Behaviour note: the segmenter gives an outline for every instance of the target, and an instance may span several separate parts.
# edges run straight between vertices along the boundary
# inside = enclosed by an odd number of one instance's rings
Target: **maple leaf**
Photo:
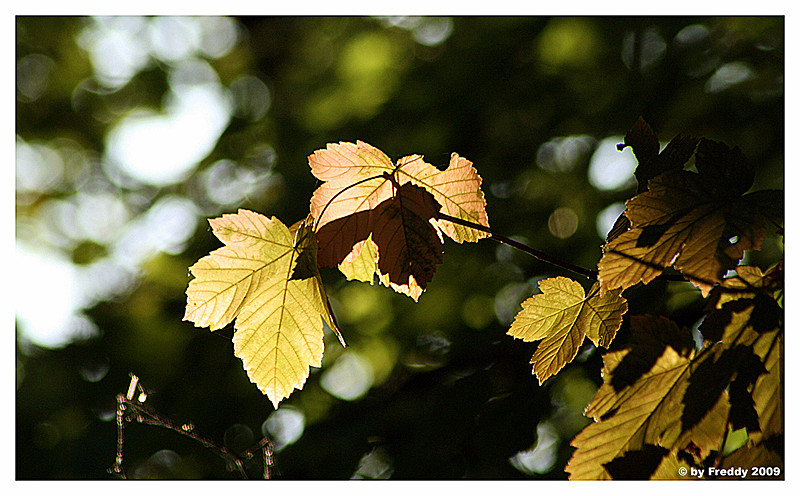
[[[754,384],[751,394],[754,409],[758,418],[759,428],[748,432],[750,438],[755,444],[768,443],[782,436],[784,431],[783,412],[783,403],[784,393],[783,389],[784,369],[784,347],[782,333],[776,332],[763,335],[753,345],[754,354],[762,358],[764,369],[764,374],[760,375]]]
[[[515,318],[507,334],[528,342],[538,340],[542,340],[532,358],[533,372],[537,375],[540,384],[573,360],[586,336],[597,346],[609,347],[622,321],[622,317],[627,310],[627,302],[619,293],[612,291],[600,296],[598,283],[594,284],[587,295],[581,285],[574,280],[564,277],[556,277],[539,281],[539,288],[543,293],[531,297],[522,303],[522,309]]]
[[[649,180],[667,171],[682,169],[694,152],[699,140],[696,138],[677,135],[659,153],[660,145],[657,136],[647,122],[640,116],[634,125],[625,136],[623,144],[617,146],[618,150],[622,150],[630,145],[638,163],[633,175],[637,178],[639,193],[645,191]]]
[[[316,242],[309,218],[288,228],[276,218],[269,218],[241,208],[237,214],[227,214],[209,221],[214,234],[225,246],[213,251],[190,267],[193,278],[187,289],[187,303],[184,320],[192,321],[196,326],[218,330],[235,319],[234,354],[241,359],[249,377],[269,398],[275,407],[296,388],[301,390],[309,374],[309,366],[320,367],[323,351],[323,320],[341,338],[330,308],[316,263]]]
[[[746,426],[751,443],[748,449],[752,449],[760,456],[771,458],[777,456],[779,440],[783,435],[783,367],[784,353],[782,325],[783,310],[773,298],[782,292],[783,284],[782,262],[771,268],[764,274],[759,267],[745,266],[736,267],[736,275],[725,279],[720,288],[716,288],[708,302],[713,311],[701,324],[700,329],[707,339],[715,339],[731,348],[736,347],[748,349],[758,359],[737,364],[738,381],[731,385],[732,398],[735,393],[741,415],[730,420],[735,428]]]
[[[442,262],[443,252],[443,243],[438,230],[430,221],[438,210],[439,206],[428,191],[409,183],[399,186],[395,193],[372,209],[328,222],[318,228],[317,235],[320,244],[327,247],[327,254],[335,260],[342,260],[339,267],[350,266],[341,271],[360,280],[372,282],[374,274],[383,283],[399,292],[409,295],[416,301],[432,278],[437,264]],[[344,229],[341,224],[348,224]]]
[[[700,327],[706,337],[713,336],[699,352],[695,352],[689,333],[664,317],[636,316],[631,318],[632,342],[624,349],[604,355],[603,384],[584,413],[596,421],[573,439],[572,444],[577,448],[566,469],[573,479],[603,479],[637,472],[643,477],[674,478],[675,456],[680,452],[698,464],[721,446],[727,424],[733,429],[746,427],[753,455],[772,461],[781,459],[778,448],[783,435],[782,396],[782,368],[783,350],[780,312],[771,296],[780,290],[781,268],[780,264],[764,274],[755,267],[738,267],[736,276],[725,279],[709,299],[710,313]],[[654,456],[642,466],[644,452]],[[732,459],[741,461],[744,455],[740,452]],[[735,462],[725,462],[721,466],[735,466]]]
[[[656,134],[647,122],[640,116],[625,136],[623,144],[616,145],[620,151],[630,146],[638,163],[634,173],[638,183],[638,194],[646,191],[649,180],[667,171],[682,169],[693,154],[698,142],[696,138],[677,135],[659,152],[660,144]],[[617,219],[607,236],[606,241],[610,241],[630,228],[630,222],[623,212]]]
[[[319,240],[319,262],[321,266],[338,267],[349,277],[372,282],[374,276],[370,268],[374,265],[379,281],[417,300],[434,271],[426,272],[438,263],[442,234],[458,242],[473,241],[486,237],[487,233],[438,218],[441,214],[488,227],[484,195],[480,188],[481,180],[471,162],[453,153],[448,168],[442,171],[423,161],[419,154],[403,157],[395,163],[380,150],[362,141],[355,143],[341,142],[316,151],[308,158],[313,175],[324,182],[312,195],[310,211],[317,220],[316,229]],[[379,225],[378,216],[391,217],[395,226],[398,222],[391,212],[400,212],[401,231],[408,236],[380,239],[373,230]],[[410,262],[408,254],[421,253],[426,257],[421,266],[425,268],[425,275],[411,268],[401,270],[397,268]],[[430,243],[429,247],[404,245],[408,242]],[[350,264],[358,259],[359,269],[354,272]],[[434,226],[433,232],[418,220]],[[394,260],[394,256],[403,256],[404,260]],[[432,232],[438,235],[438,241],[432,236]],[[403,203],[416,205],[407,208]],[[365,240],[372,233],[372,240]]]
[[[613,478],[612,471],[619,471],[621,460],[631,460],[630,454],[645,450],[652,446],[665,448],[658,452],[663,455],[691,447],[702,459],[718,447],[726,425],[729,408],[726,391],[714,388],[709,394],[699,397],[693,394],[692,389],[708,380],[724,349],[720,347],[710,349],[696,358],[693,350],[679,345],[680,350],[673,348],[673,344],[685,342],[688,331],[680,329],[668,319],[648,316],[633,316],[631,320],[631,330],[636,339],[631,347],[604,354],[603,384],[586,410],[586,414],[596,419],[570,442],[576,449],[565,470],[571,474],[569,479],[588,479],[597,480]],[[660,355],[652,362],[647,358],[659,351]],[[652,460],[650,472],[659,464],[659,460]],[[654,326],[662,328],[656,333],[650,332]],[[651,474],[642,474],[643,479]]]
[[[625,214],[632,227],[605,244],[603,256],[598,265],[602,290],[625,289],[641,282],[646,284],[654,279],[667,267],[673,266],[684,274],[706,296],[715,283],[721,282],[723,275],[737,264],[745,250],[758,250],[769,226],[782,224],[782,191],[764,190],[741,195],[752,183],[752,175],[747,176],[748,165],[738,148],[730,149],[724,144],[702,139],[698,147],[696,161],[699,173],[681,170],[668,171],[650,180],[647,191],[627,201]]]
[[[782,332],[772,331],[755,336],[746,332],[740,338],[755,338],[751,344],[752,353],[762,360],[747,368],[742,363],[739,372],[745,378],[732,382],[731,387],[731,424],[733,429],[747,427],[748,442],[722,460],[721,467],[754,466],[783,467],[784,435],[784,348]],[[733,411],[741,412],[734,417]]]
[[[739,266],[735,269],[736,275],[724,279],[721,285],[713,289],[707,301],[706,310],[710,312],[698,328],[707,340],[713,342],[720,341],[726,338],[724,334],[732,321],[734,312],[740,312],[751,306],[755,307],[750,317],[752,321],[744,324],[751,325],[756,332],[765,332],[773,330],[779,326],[784,312],[776,300],[776,296],[782,292],[783,282],[782,262],[763,274],[761,268],[750,266]]]
[[[377,249],[372,239],[372,233],[368,234],[367,239],[357,242],[353,247],[351,251],[338,266],[340,271],[346,276],[347,280],[357,280],[374,284],[376,274],[384,285],[389,286],[388,276],[381,274],[377,267],[377,262],[378,258]]]

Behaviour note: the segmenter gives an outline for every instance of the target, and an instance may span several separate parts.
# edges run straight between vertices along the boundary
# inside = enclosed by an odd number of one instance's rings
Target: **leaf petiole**
[[[326,210],[338,196],[346,191],[351,188],[359,185],[371,180],[385,178],[384,174],[377,175],[362,179],[351,184],[345,187],[332,196],[325,205],[323,209],[318,218],[314,219],[313,231],[316,232],[319,220],[323,217]]]

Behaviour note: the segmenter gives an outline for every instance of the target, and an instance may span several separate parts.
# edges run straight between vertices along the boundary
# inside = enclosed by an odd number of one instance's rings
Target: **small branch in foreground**
[[[131,380],[127,393],[117,395],[117,409],[116,413],[117,435],[116,457],[113,466],[107,470],[110,474],[114,474],[123,479],[127,478],[123,463],[124,431],[125,423],[134,420],[142,424],[162,427],[192,439],[211,451],[224,460],[240,474],[245,479],[249,479],[245,469],[245,463],[250,460],[260,451],[263,455],[263,479],[270,479],[271,472],[273,449],[271,441],[265,436],[255,447],[249,449],[238,455],[224,446],[219,445],[210,439],[196,433],[192,424],[186,424],[178,425],[144,405],[148,392],[140,385],[137,375],[130,373]]]

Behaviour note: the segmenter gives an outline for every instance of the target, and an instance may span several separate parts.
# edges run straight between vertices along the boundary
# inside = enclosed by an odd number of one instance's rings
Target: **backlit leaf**
[[[753,425],[752,420],[747,417],[732,417],[732,422],[745,423],[749,439],[748,445],[732,455],[733,459],[724,461],[723,466],[731,466],[745,452],[771,462],[770,466],[782,466],[782,450],[784,430],[783,400],[784,394],[784,377],[783,310],[773,298],[782,291],[783,283],[782,263],[764,273],[757,267],[743,266],[737,267],[737,275],[725,279],[721,289],[742,291],[716,291],[709,299],[715,310],[706,320],[716,315],[712,325],[722,326],[722,330],[712,330],[711,334],[718,334],[721,342],[728,346],[748,349],[756,359],[738,364],[739,388],[731,387],[732,398],[735,390],[739,398],[739,409],[757,418],[757,425]],[[706,335],[707,331],[705,321],[701,327]]]
[[[638,163],[637,167],[634,173],[638,183],[638,193],[645,191],[649,180],[669,170],[681,170],[694,153],[699,139],[679,135],[675,136],[660,153],[660,144],[655,132],[640,116],[637,121],[624,138],[624,145],[618,145],[619,151],[630,145]]]
[[[573,360],[586,336],[597,346],[608,347],[612,341],[621,324],[623,315],[627,310],[627,301],[616,292],[608,292],[604,295],[599,295],[599,286],[595,283],[586,296],[582,286],[575,281],[565,277],[557,277],[540,281],[539,286],[542,293],[531,297],[522,303],[522,309],[514,319],[508,334],[527,342],[542,340],[532,358],[533,371],[538,377],[540,384]]]
[[[677,135],[659,152],[660,144],[656,134],[647,122],[640,116],[624,138],[624,143],[616,146],[620,150],[630,146],[638,162],[634,175],[638,183],[637,193],[641,193],[647,190],[649,180],[665,172],[672,170],[681,170],[693,154],[698,142],[696,138]],[[623,212],[617,219],[612,228],[607,235],[606,242],[610,241],[630,228],[630,221]]]
[[[401,293],[409,295],[416,301],[432,278],[437,264],[441,263],[443,255],[443,243],[438,230],[431,221],[439,206],[428,191],[407,182],[398,188],[395,193],[371,210],[364,211],[323,224],[317,229],[317,238],[322,245],[327,247],[327,255],[334,260],[341,260],[340,267],[345,267],[344,274],[350,273],[357,279],[371,282],[373,278],[369,271],[373,272],[381,282]]]
[[[238,214],[228,214],[210,221],[214,234],[226,245],[202,258],[189,269],[194,277],[187,288],[187,304],[184,319],[212,330],[220,329],[235,319],[234,352],[242,361],[249,377],[269,398],[275,407],[295,389],[301,389],[309,374],[309,366],[320,367],[323,351],[323,321],[339,335],[316,264],[316,240],[309,220],[299,222],[289,229],[276,218],[268,218],[251,211],[239,210]]]
[[[665,319],[657,320],[663,328],[658,334],[648,332],[648,320],[653,317],[631,317],[631,331],[637,338],[633,346],[604,355],[603,384],[587,409],[586,414],[596,419],[572,440],[571,444],[577,448],[565,469],[572,479],[611,479],[614,475],[609,469],[620,471],[622,460],[637,461],[628,455],[655,446],[664,448],[663,453],[689,448],[701,459],[717,448],[724,433],[729,408],[726,391],[714,389],[701,397],[693,397],[692,388],[702,387],[714,367],[709,365],[695,375],[697,368],[706,361],[711,364],[720,357],[723,348],[710,349],[701,356],[695,357],[693,350],[680,352],[668,344],[684,341],[678,334],[687,334]],[[654,350],[663,350],[654,362],[642,358],[650,355]],[[653,473],[664,475],[661,469]]]
[[[635,316],[630,319],[632,341],[624,348],[604,355],[603,383],[584,413],[596,420],[572,440],[576,449],[566,469],[573,479],[603,479],[638,474],[642,477],[674,478],[675,461],[681,459],[699,467],[707,457],[721,448],[727,426],[734,430],[746,427],[752,454],[782,465],[783,416],[782,411],[782,368],[783,350],[780,308],[777,313],[772,294],[780,289],[778,266],[763,274],[755,267],[738,267],[739,275],[726,279],[709,299],[711,312],[701,326],[705,335],[714,335],[699,352],[695,351],[689,333],[664,317]],[[742,450],[730,455],[740,462],[743,458]],[[654,456],[642,466],[644,453]],[[735,466],[724,460],[721,466]],[[665,456],[659,461],[658,452]]]
[[[356,280],[373,284],[375,279],[376,273],[379,274],[377,267],[377,248],[372,240],[372,233],[370,233],[366,239],[356,243],[351,251],[338,266],[340,271],[346,276],[347,280]],[[384,285],[389,285],[387,280]]]
[[[744,196],[729,195],[730,191],[738,191],[743,187],[739,184],[729,191],[717,187],[712,190],[709,186],[711,176],[680,170],[665,173],[649,181],[648,191],[640,194],[627,202],[624,214],[630,221],[632,227],[605,244],[603,256],[598,265],[602,290],[625,289],[641,282],[646,284],[654,279],[667,267],[673,266],[683,272],[706,296],[715,283],[721,282],[726,271],[735,267],[745,250],[758,250],[768,227],[782,221],[782,192],[764,189]]]
[[[316,226],[319,242],[319,264],[328,267],[339,266],[348,277],[372,282],[373,277],[365,265],[375,264],[378,279],[398,291],[417,299],[432,277],[435,265],[441,261],[441,239],[444,234],[458,242],[475,241],[488,235],[484,232],[437,218],[439,213],[488,227],[484,196],[480,188],[481,180],[471,162],[453,153],[448,168],[442,171],[424,161],[420,155],[403,157],[395,163],[381,151],[364,142],[330,144],[308,157],[313,175],[324,182],[314,193],[311,200],[311,213],[317,220]],[[365,240],[372,234],[371,244]],[[389,227],[382,226],[388,220]]]

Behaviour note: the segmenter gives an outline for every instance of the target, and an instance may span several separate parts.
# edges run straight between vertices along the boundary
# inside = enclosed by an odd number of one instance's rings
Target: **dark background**
[[[536,290],[538,280],[557,275],[572,276],[588,288],[589,282],[486,239],[474,244],[446,243],[444,262],[418,303],[385,287],[347,281],[335,270],[321,272],[349,349],[327,336],[324,365],[275,412],[271,404],[248,379],[232,349],[230,329],[212,333],[182,320],[189,265],[219,246],[205,219],[244,208],[279,217],[287,226],[304,217],[315,184],[306,157],[329,142],[364,140],[396,158],[420,152],[432,164],[445,167],[453,151],[473,161],[481,176],[492,230],[589,269],[596,265],[605,233],[625,200],[636,193],[630,166],[619,174],[591,161],[601,144],[617,143],[641,114],[665,142],[679,133],[706,137],[739,146],[756,167],[756,189],[783,187],[784,111],[784,18],[595,17],[583,18],[474,17],[430,18],[307,17],[183,18],[16,18],[16,302],[16,478],[21,479],[106,479],[116,451],[115,396],[127,389],[131,372],[151,391],[146,403],[163,415],[238,451],[250,447],[266,433],[278,442],[272,475],[288,479],[346,479],[354,476],[411,479],[564,479],[570,439],[589,421],[581,415],[600,381],[601,355],[587,342],[575,361],[540,387],[528,363],[536,346],[504,335],[521,302]],[[155,181],[132,175],[115,163],[114,135],[142,109],[168,116],[172,96],[202,86],[228,100],[225,118],[183,174]],[[237,479],[219,458],[195,443],[162,429],[131,423],[125,431],[125,467],[130,477]],[[697,326],[703,301],[687,284],[655,283],[628,291],[630,314],[662,313],[690,328]],[[159,157],[202,145],[178,139],[139,143],[137,150]],[[779,244],[770,238],[748,261],[765,267],[782,256]],[[291,432],[292,420],[302,419],[300,437],[281,447],[281,433]],[[82,295],[65,313],[72,320],[53,320],[72,293]],[[109,72],[101,62],[129,62],[127,72]],[[591,170],[617,185],[605,186],[589,177]],[[171,162],[151,158],[147,165],[166,169]],[[254,478],[261,472],[257,459],[247,470]],[[613,204],[600,228],[597,214]]]

